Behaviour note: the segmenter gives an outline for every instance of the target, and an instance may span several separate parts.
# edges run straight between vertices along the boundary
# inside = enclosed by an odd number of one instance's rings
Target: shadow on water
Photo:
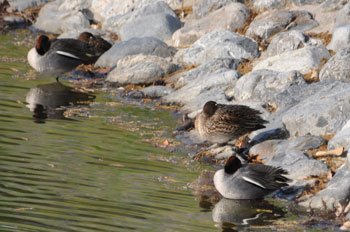
[[[59,82],[55,82],[53,83],[37,85],[35,88],[31,88],[26,97],[27,106],[33,113],[33,117],[37,119],[35,122],[40,123],[44,123],[46,118],[55,119],[69,119],[64,116],[65,109],[64,106],[81,105],[87,105],[95,99],[95,96],[87,93],[80,92],[74,89]]]

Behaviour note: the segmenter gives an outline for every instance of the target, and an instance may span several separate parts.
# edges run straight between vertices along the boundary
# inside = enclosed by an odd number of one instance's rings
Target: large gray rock
[[[350,47],[348,47],[338,52],[335,56],[331,57],[328,61],[323,67],[320,72],[319,78],[321,81],[331,79],[345,79],[350,80],[350,65],[349,67],[350,59]]]
[[[135,1],[133,0],[92,0],[91,6],[90,10],[94,13],[94,18],[102,23],[108,19],[117,15],[122,15],[128,12],[132,6],[133,6]]]
[[[121,85],[130,84],[150,84],[160,79],[166,75],[173,72],[177,70],[178,66],[169,62],[165,58],[154,56],[145,55],[139,54],[141,55],[128,56],[123,58],[118,61],[117,67],[110,72],[107,77],[106,81],[113,82],[117,83]]]
[[[350,118],[350,84],[341,82],[328,82],[328,85],[325,85],[314,94],[301,101],[296,105],[292,107],[283,114],[282,120],[291,136],[301,136],[309,134],[320,135],[330,134],[340,130]]]
[[[288,171],[287,177],[296,180],[304,179],[310,176],[315,176],[324,174],[328,172],[328,168],[326,164],[318,160],[311,158],[305,153],[301,151],[291,149],[293,150],[286,150],[271,157],[267,158],[265,164],[273,166],[280,167]]]
[[[350,119],[343,127],[328,143],[328,148],[329,150],[334,149],[340,147],[344,147],[345,151],[346,150],[350,149]]]
[[[204,36],[198,40],[190,47],[186,49],[181,50],[176,53],[175,57],[180,64],[187,66],[196,65],[200,65],[209,61],[220,58],[249,59],[256,57],[259,55],[257,42],[247,37],[241,36],[234,32],[226,31],[219,30],[208,34]]]
[[[275,101],[279,108],[283,109],[287,109],[297,104],[303,100],[316,93],[321,89],[326,88],[332,81],[325,81],[323,82],[317,82],[309,84],[299,85],[292,85],[282,92],[275,95]]]
[[[172,47],[168,47],[168,45],[158,39],[151,37],[144,37],[142,38],[134,38],[127,41],[121,42],[115,44],[97,60],[95,66],[112,67],[116,65],[119,60],[129,55],[136,55],[138,54],[151,55],[163,57],[169,57],[173,55],[175,51]]]
[[[50,1],[48,0],[11,0],[7,2],[9,2],[10,8],[11,8],[17,11],[23,11],[29,8],[32,8],[46,3]]]
[[[336,52],[338,52],[344,49],[345,48],[350,47],[350,24],[345,24],[347,25],[340,26],[334,29],[332,36],[332,39],[329,45],[328,44],[328,48]]]
[[[267,49],[267,56],[272,56],[280,54],[284,52],[289,51],[295,50],[303,47],[310,46],[317,46],[322,45],[322,42],[319,40],[311,38],[302,32],[294,30],[290,31],[289,31],[277,34],[271,41]]]
[[[193,7],[193,13],[198,17],[202,17],[207,15],[211,12],[213,12],[231,3],[235,2],[239,2],[243,3],[246,1],[244,0],[219,0],[221,1],[213,0],[200,0],[196,2],[195,2],[192,7]]]
[[[182,25],[174,11],[163,1],[157,1],[144,5],[143,3],[141,8],[136,7],[132,7],[128,12],[124,14],[120,14],[113,17],[108,18],[102,25],[103,30],[107,30],[116,33],[121,36],[121,40],[127,40],[133,37],[139,37],[152,36],[160,39],[165,40],[171,39],[173,32],[180,28]]]
[[[180,89],[171,94],[170,94],[162,99],[164,103],[183,105],[189,102],[201,94],[210,90],[217,91],[223,91],[230,86],[234,85],[239,77],[240,77],[240,73],[234,70],[223,68],[212,73],[205,75],[201,76],[197,78]]]
[[[257,70],[248,73],[240,78],[236,83],[234,90],[234,95],[235,99],[245,100],[249,99],[253,99],[263,101],[268,103],[276,107],[275,98],[276,94],[283,91],[292,85],[299,85],[306,84],[302,74],[296,71],[284,72],[280,72],[269,70]]]
[[[340,10],[339,11],[336,17],[336,21],[334,27],[336,28],[345,25],[350,24],[350,2],[349,2]]]
[[[218,30],[228,30],[233,31],[244,26],[246,21],[250,16],[250,12],[248,8],[243,4],[239,3],[232,3],[198,20],[190,20],[186,21],[184,27],[174,33],[172,38],[174,43],[176,47],[183,46],[188,46],[193,44],[197,40],[206,34]],[[224,18],[226,20],[221,20]]]
[[[274,9],[279,9],[284,8],[287,2],[286,0],[253,0],[251,3],[251,7],[257,11],[269,10]]]
[[[303,150],[314,149],[318,148],[322,145],[324,145],[328,142],[320,136],[314,136],[308,135],[294,138],[289,140],[282,140],[278,139],[272,140],[268,140],[255,145],[249,149],[249,155],[259,155],[260,159],[265,161],[278,154],[287,151],[292,150],[305,151]]]
[[[296,30],[305,31],[313,28],[314,27],[318,26],[318,23],[315,21],[310,13],[305,11],[293,11],[282,10],[275,12],[268,12],[260,16],[256,17],[250,25],[246,33],[249,36],[257,37],[265,40],[269,38],[275,34],[284,30]]]
[[[295,50],[285,52],[281,54],[266,58],[260,62],[255,65],[254,66],[253,70],[263,69],[267,69],[271,70],[280,71],[280,72],[297,70],[303,74],[307,74],[311,72],[315,69],[317,69],[321,66],[323,59],[327,59],[331,57],[327,49],[322,45],[319,46],[310,46],[302,48]]]
[[[332,179],[328,182],[326,188],[317,193],[315,196],[308,200],[300,203],[300,205],[308,208],[312,208],[329,210],[333,210],[337,209],[339,203],[344,206],[346,204],[347,204],[350,198],[350,181],[348,181],[350,178],[350,151],[348,151],[347,160],[341,167],[339,167]]]
[[[90,22],[83,13],[78,10],[85,8],[89,8],[91,1],[81,1],[83,0],[71,2],[67,0],[65,1],[55,1],[47,4],[40,10],[38,18],[33,26],[38,29],[49,33],[60,34],[67,31],[78,30],[83,30],[90,27]]]
[[[155,14],[144,16],[145,17],[140,17],[136,20],[129,22],[125,24],[120,27],[119,34],[122,41],[127,40],[131,38],[137,37],[141,37],[150,36],[160,39],[164,41],[171,39],[174,32],[179,29],[182,25],[181,21],[176,17],[170,16],[172,15],[161,13],[157,13],[159,14]]]
[[[239,61],[234,59],[230,59],[226,58],[227,59],[217,59],[210,61],[207,63],[203,64],[200,66],[183,73],[180,75],[178,77],[173,83],[176,89],[180,88],[188,84],[194,80],[208,74],[216,72],[216,71],[224,68],[225,69],[234,69],[236,70],[239,64]]]
[[[326,0],[293,0],[293,2],[294,4],[299,6],[303,5],[312,4],[319,4],[325,1]]]
[[[322,4],[322,9],[323,7],[324,11],[337,11],[343,8],[343,6],[349,1],[345,0],[327,0]]]

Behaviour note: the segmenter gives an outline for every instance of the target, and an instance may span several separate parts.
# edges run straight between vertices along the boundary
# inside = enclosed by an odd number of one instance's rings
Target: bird
[[[195,127],[199,133],[202,138],[212,143],[223,144],[227,143],[230,140],[239,138],[241,136],[253,131],[260,129],[265,128],[264,124],[268,122],[260,117],[260,112],[247,106],[243,105],[231,105],[219,104],[213,101],[209,101],[205,103],[202,111],[196,118],[195,123]]]
[[[101,37],[99,36],[94,36],[92,33],[88,32],[83,32],[79,35],[78,40],[79,40],[87,43],[97,51],[95,52],[101,53],[101,55],[112,47],[112,44],[107,41]]]
[[[95,63],[98,58],[101,54],[96,51],[96,49],[87,43],[79,40],[73,39],[50,39],[45,35],[39,35],[36,41],[35,47],[32,48],[28,53],[27,58],[30,65],[37,71],[50,76],[56,76],[56,80],[58,81],[59,75],[70,71],[75,68],[81,64],[91,64]]]
[[[216,171],[213,178],[215,187],[224,198],[233,199],[260,199],[269,194],[283,187],[288,185],[289,179],[283,175],[288,175],[288,172],[282,168],[256,163],[252,163],[243,165],[237,156],[231,156],[227,161],[224,168]]]

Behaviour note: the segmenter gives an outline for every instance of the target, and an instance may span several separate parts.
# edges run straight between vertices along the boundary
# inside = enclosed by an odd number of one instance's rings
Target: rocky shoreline
[[[83,30],[101,36],[115,44],[97,60],[95,67],[109,70],[104,81],[113,86],[138,85],[146,87],[128,93],[129,97],[158,99],[164,105],[177,105],[180,113],[193,120],[208,100],[224,104],[244,104],[260,111],[268,123],[266,128],[251,133],[249,155],[266,164],[286,168],[293,183],[281,191],[289,194],[289,198],[306,208],[337,211],[337,216],[344,216],[347,221],[342,228],[349,229],[350,214],[348,205],[350,198],[350,158],[348,150],[350,146],[350,67],[350,2],[339,0],[246,0],[191,0],[187,1],[173,0],[158,1],[146,0],[102,0],[58,0],[52,1],[42,0],[14,1],[2,1],[3,21],[9,25],[33,22],[31,30],[59,35],[59,38],[76,38]],[[214,161],[223,160],[235,153],[231,145],[209,149],[206,153]],[[196,130],[181,132],[178,138],[188,144],[201,143]],[[325,155],[316,152],[342,148],[340,154],[329,152]],[[33,7],[40,10],[38,15],[29,15]]]

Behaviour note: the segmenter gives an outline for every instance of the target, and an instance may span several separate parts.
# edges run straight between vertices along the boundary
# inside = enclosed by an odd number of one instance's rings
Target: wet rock
[[[173,83],[174,84],[176,89],[180,88],[188,84],[192,81],[202,76],[207,75],[211,73],[213,73],[221,69],[232,69],[236,70],[239,64],[238,60],[226,58],[227,59],[216,59],[204,64],[198,67],[182,73],[181,74]]]
[[[198,40],[190,47],[186,49],[181,50],[176,53],[175,57],[180,64],[187,66],[196,65],[200,65],[215,59],[222,58],[230,58],[239,59],[243,58],[247,59],[256,57],[259,55],[257,42],[247,37],[241,36],[234,32],[226,31],[219,30],[208,34],[202,37]]]
[[[277,166],[287,170],[289,174],[286,176],[292,179],[303,179],[310,176],[316,176],[324,174],[328,172],[328,168],[326,164],[318,160],[311,158],[305,153],[301,151],[297,150],[286,150],[271,157],[267,158],[265,163],[266,165]]]
[[[173,32],[180,28],[182,24],[173,10],[169,6],[169,5],[162,1],[159,1],[146,5],[139,9],[133,7],[126,13],[122,15],[117,15],[106,20],[103,24],[103,30],[111,31],[116,33],[120,36],[122,40],[127,40],[134,37],[141,37],[150,36],[158,38],[162,40],[167,40],[171,39]]]
[[[82,30],[90,27],[89,21],[81,11],[78,11],[82,8],[89,8],[91,1],[80,1],[72,2],[67,0],[65,1],[55,1],[47,4],[40,10],[39,15],[34,25],[33,25],[36,29],[55,34],[60,34],[66,31]]]
[[[320,135],[330,134],[340,130],[350,118],[350,84],[341,82],[327,82],[329,85],[324,85],[314,94],[301,101],[296,105],[287,110],[282,116],[282,120],[291,136],[301,136],[309,134]]]
[[[181,21],[176,17],[166,14],[160,13],[146,16],[130,22],[123,25],[120,29],[119,34],[122,40],[127,40],[134,37],[138,37],[151,36],[160,39],[164,41],[172,39],[172,34],[182,26]]]
[[[160,79],[166,75],[177,70],[178,66],[168,61],[164,58],[156,56],[138,55],[128,56],[121,59],[117,62],[117,67],[112,70],[108,75],[106,81],[113,82],[117,83],[121,85],[128,84],[150,84]]]
[[[286,4],[286,0],[255,0],[253,1],[252,2],[252,8],[253,8],[258,11],[268,10],[275,9],[279,9],[283,8]]]
[[[320,40],[310,38],[310,37],[299,31],[293,30],[291,31],[285,32],[277,34],[271,41],[267,49],[267,56],[272,56],[280,54],[287,51],[290,51],[309,46],[318,46],[323,44]]]
[[[266,128],[254,131],[250,134],[249,135],[250,140],[250,144],[255,144],[260,143],[264,141],[269,140],[284,139],[288,138],[288,132],[284,126],[283,123],[279,122],[272,121],[270,122],[269,119],[271,117],[268,117],[264,119],[271,123],[265,124]]]
[[[153,98],[159,98],[168,95],[173,92],[175,91],[175,90],[169,87],[165,86],[151,86],[144,88],[140,90],[146,97]]]
[[[189,102],[195,98],[199,95],[210,90],[214,90],[213,94],[215,95],[215,91],[219,93],[219,90],[224,91],[227,87],[235,84],[237,80],[240,76],[240,73],[234,70],[226,69],[219,69],[218,71],[199,77],[173,93],[163,98],[164,103],[173,104],[183,105]]]
[[[240,3],[232,3],[206,16],[198,20],[187,21],[184,27],[174,33],[172,39],[175,46],[188,46],[193,44],[197,40],[206,34],[218,30],[227,30],[234,31],[239,28],[243,27],[246,21],[250,16],[250,12],[248,8],[244,5]],[[225,18],[225,20],[221,19]]]
[[[350,119],[343,127],[328,143],[328,150],[336,149],[336,148],[340,147],[344,147],[345,150],[348,150],[350,147]]]
[[[305,31],[317,26],[319,24],[315,21],[310,13],[305,11],[293,11],[281,10],[276,12],[268,12],[260,16],[256,17],[250,25],[246,33],[248,36],[257,37],[265,40],[269,38],[275,34],[284,30],[296,30]]]
[[[321,81],[331,79],[345,79],[349,80],[350,78],[350,69],[349,65],[350,59],[350,47],[349,47],[340,51],[335,55],[328,60],[328,61],[323,67],[320,72],[319,78]]]
[[[282,140],[278,139],[272,140],[268,140],[255,145],[249,149],[249,155],[258,155],[263,160],[267,160],[276,155],[290,150],[295,150],[302,151],[310,149],[314,149],[318,148],[322,145],[324,145],[328,142],[320,136],[314,136],[308,135],[294,138],[290,140]]]
[[[142,38],[134,38],[127,41],[121,42],[115,44],[97,60],[95,66],[112,67],[116,65],[119,60],[129,55],[135,55],[140,54],[157,56],[162,57],[167,57],[171,56],[175,53],[174,48],[170,47],[166,44],[160,40],[152,37],[144,37]]]
[[[350,182],[348,181],[350,177],[350,152],[348,151],[347,161],[342,166],[337,169],[336,173],[333,177],[327,184],[326,188],[317,193],[315,196],[308,200],[300,203],[300,205],[317,209],[335,210],[338,206],[338,203],[345,205],[349,201],[350,193]]]
[[[345,48],[350,47],[350,24],[345,24],[347,25],[340,26],[334,29],[332,36],[332,39],[329,45],[328,44],[328,48],[336,52],[338,52],[344,49]]]
[[[319,46],[314,46],[306,47],[291,51],[285,52],[281,54],[267,58],[258,63],[254,66],[253,70],[266,69],[278,71],[282,72],[289,71],[297,70],[303,74],[311,73],[314,69],[318,69],[321,66],[323,59],[327,59],[331,57],[327,49],[322,45]]]
[[[302,74],[296,71],[284,72],[280,72],[269,70],[257,70],[248,73],[240,78],[237,82],[233,91],[235,99],[245,100],[250,99],[260,100],[276,106],[276,104],[274,101],[276,94],[283,91],[292,85],[299,85],[306,84]]]
[[[350,24],[350,2],[349,2],[337,13],[336,20],[334,27],[336,28],[345,25]]]
[[[11,9],[9,10],[23,11],[29,8],[33,8],[35,7],[46,3],[50,1],[48,0],[11,0],[13,1],[8,1]]]

